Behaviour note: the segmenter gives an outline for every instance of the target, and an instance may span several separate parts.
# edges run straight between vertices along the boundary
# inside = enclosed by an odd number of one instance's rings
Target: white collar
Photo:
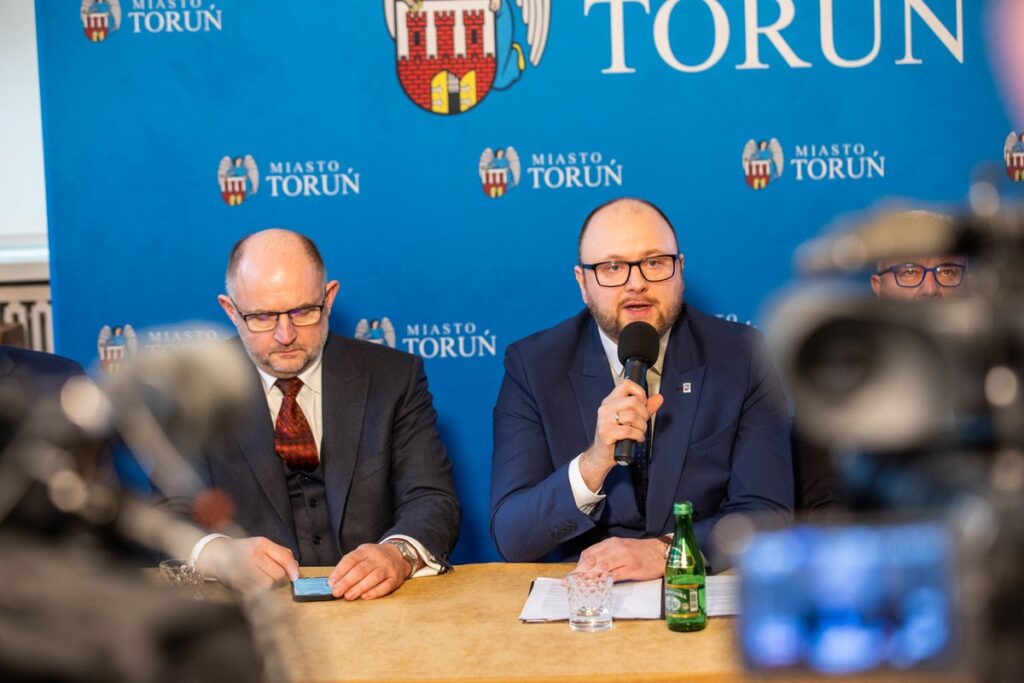
[[[623,376],[624,367],[618,357],[617,343],[611,340],[602,329],[598,325],[599,336],[613,374],[618,377]],[[662,373],[668,340],[671,332],[671,327],[659,340],[659,357],[651,369],[660,377]]]

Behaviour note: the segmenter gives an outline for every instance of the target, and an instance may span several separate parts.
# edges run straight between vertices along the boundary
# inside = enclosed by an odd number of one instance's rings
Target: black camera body
[[[1024,504],[1024,210],[1000,207],[995,185],[980,183],[972,187],[973,212],[909,235],[895,213],[876,218],[850,232],[823,237],[803,247],[798,259],[807,275],[855,273],[890,259],[956,254],[968,257],[968,276],[962,296],[911,301],[882,300],[836,281],[812,282],[794,290],[774,310],[767,333],[794,401],[796,426],[802,438],[825,449],[838,470],[850,508],[842,525],[812,524],[794,530],[774,532],[801,552],[792,580],[814,585],[816,571],[841,573],[849,567],[821,564],[823,549],[857,529],[866,554],[876,541],[891,555],[870,566],[882,576],[906,575],[933,586],[936,605],[918,615],[917,635],[928,632],[943,646],[912,662],[862,660],[837,671],[808,658],[786,662],[785,666],[843,673],[889,666],[958,667],[983,680],[1015,680],[1024,662]],[[793,616],[807,652],[816,646],[821,620],[840,619],[830,596],[805,595],[811,589],[789,585],[807,604]],[[897,597],[884,604],[868,594],[845,604],[846,616],[863,625],[887,619],[904,629],[914,607]],[[746,610],[741,625],[747,661],[760,668],[773,668],[753,631],[772,620],[771,608]],[[935,533],[933,552],[903,557],[932,533],[929,523],[947,531],[952,542],[944,545]],[[743,577],[751,596],[764,589],[764,572],[747,562],[753,577]],[[866,625],[858,634],[873,633]]]

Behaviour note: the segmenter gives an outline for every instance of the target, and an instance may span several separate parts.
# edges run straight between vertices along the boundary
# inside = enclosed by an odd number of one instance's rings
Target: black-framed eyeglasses
[[[636,261],[624,261],[612,260],[589,264],[580,264],[580,268],[593,271],[598,284],[607,287],[621,286],[628,282],[633,267],[638,267],[645,280],[652,283],[667,280],[674,276],[680,254],[660,254],[646,257]]]
[[[907,263],[892,266],[877,273],[877,275],[882,276],[890,272],[894,275],[894,279],[897,285],[901,287],[912,288],[920,286],[929,272],[933,274],[936,284],[942,287],[957,287],[962,284],[966,268],[963,264],[949,263],[940,264],[930,268],[914,263]]]
[[[232,298],[230,298],[232,304],[250,332],[266,332],[274,330],[278,324],[281,315],[286,315],[294,326],[300,327],[314,325],[320,322],[323,310],[326,304],[326,293],[323,301],[320,305],[307,306],[285,311],[246,313],[242,312]]]

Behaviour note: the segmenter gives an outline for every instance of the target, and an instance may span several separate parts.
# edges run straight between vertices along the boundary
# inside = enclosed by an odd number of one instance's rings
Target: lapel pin
[[[682,392],[687,394],[691,393],[692,389],[691,384],[690,382],[687,382],[682,385]]]

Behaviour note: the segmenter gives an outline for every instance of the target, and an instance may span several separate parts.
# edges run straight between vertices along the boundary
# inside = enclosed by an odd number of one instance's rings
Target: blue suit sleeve
[[[505,363],[506,372],[494,412],[494,443],[492,466],[490,522],[492,538],[504,560],[518,562],[538,560],[570,539],[595,527],[595,521],[576,507],[568,477],[568,463],[578,453],[560,454],[565,461],[558,465],[550,450],[546,426],[529,383],[526,370],[517,349],[513,346],[506,352]],[[576,406],[565,406],[565,410],[572,410]]]
[[[701,547],[707,548],[713,527],[730,513],[756,513],[777,523],[789,523],[792,519],[794,488],[790,438],[791,424],[784,391],[759,333],[755,338],[751,355],[748,389],[742,405],[732,449],[731,467],[725,498],[717,515],[698,521],[694,527]]]

